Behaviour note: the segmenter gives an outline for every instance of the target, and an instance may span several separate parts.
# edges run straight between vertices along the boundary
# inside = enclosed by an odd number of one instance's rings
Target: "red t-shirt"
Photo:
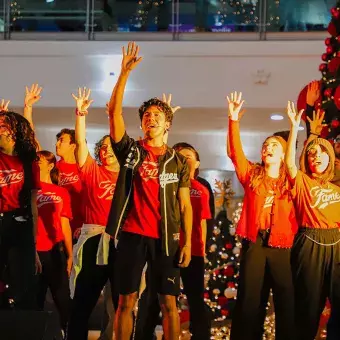
[[[88,154],[86,161],[81,169],[81,177],[83,185],[83,200],[85,217],[84,218],[84,223],[89,224],[94,224],[104,226],[106,226],[112,200],[114,193],[119,172],[108,171],[104,166],[98,165],[94,159]]]
[[[63,160],[59,160],[56,165],[59,170],[59,185],[67,190],[70,196],[71,200],[71,204],[72,214],[74,217],[70,224],[71,226],[72,232],[81,227],[84,222],[84,216],[82,198],[82,182],[80,178],[80,170],[78,164],[74,163],[67,163]]]
[[[294,182],[294,186],[292,192],[299,226],[304,227],[326,229],[330,229],[340,227],[340,187],[337,186],[331,183],[322,184],[317,180],[300,171],[299,170]]]
[[[211,215],[209,203],[209,192],[207,188],[195,179],[191,179],[190,195],[193,214],[192,236],[191,239],[191,252],[193,256],[204,256],[205,254],[204,244],[202,238],[202,231],[201,224],[202,220],[211,219]],[[184,244],[184,234],[181,228],[181,233],[180,242],[181,248]]]
[[[67,190],[57,185],[43,182],[41,182],[41,188],[38,192],[37,200],[38,214],[37,243],[37,251],[49,251],[55,244],[64,240],[64,236],[62,230],[61,217],[65,217],[71,220],[72,218],[72,214],[69,194]]]
[[[148,152],[146,157],[139,169],[134,179],[133,186],[133,205],[128,215],[123,227],[123,231],[138,234],[149,237],[156,238],[160,238],[160,227],[161,219],[159,193],[160,189],[159,178],[159,164],[158,160],[160,155],[164,153],[164,147],[153,147],[143,144],[144,149]]]
[[[12,156],[4,154],[0,150],[0,212],[4,212],[13,211],[20,208],[19,195],[24,183],[24,172],[22,163],[17,156]],[[32,189],[40,189],[40,172],[38,164],[35,162],[33,162],[32,167]]]

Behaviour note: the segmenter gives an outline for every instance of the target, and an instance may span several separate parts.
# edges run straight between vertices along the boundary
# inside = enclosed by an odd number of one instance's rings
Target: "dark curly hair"
[[[139,109],[139,115],[141,122],[144,114],[149,107],[154,106],[155,106],[161,111],[165,114],[165,120],[171,124],[173,119],[173,113],[171,108],[168,104],[157,98],[152,98],[142,104]]]
[[[109,137],[110,139],[110,135],[104,135],[95,145],[94,152],[95,160],[96,160],[98,164],[102,164],[100,158],[100,150],[103,144],[105,139]]]
[[[29,208],[31,204],[32,176],[33,178],[32,167],[33,162],[38,159],[37,154],[38,145],[36,141],[35,134],[29,122],[21,115],[15,112],[7,112],[1,111],[0,116],[9,127],[12,133],[12,137],[15,142],[14,151],[23,165],[24,171],[24,183],[22,189],[19,194],[20,207],[24,214],[31,216],[31,211]]]
[[[35,134],[29,122],[21,115],[15,112],[10,111],[6,112],[2,111],[0,114],[0,118],[4,118],[5,123],[9,126],[12,133],[12,137],[15,142],[14,150],[17,155],[22,162],[23,163],[31,163],[37,159],[37,153],[38,145],[36,141]]]
[[[55,155],[51,152],[46,150],[42,150],[37,153],[38,157],[42,156],[43,157],[47,160],[49,164],[53,164],[54,166],[50,173],[50,176],[52,183],[58,185],[59,181],[59,170],[56,166],[57,161]]]

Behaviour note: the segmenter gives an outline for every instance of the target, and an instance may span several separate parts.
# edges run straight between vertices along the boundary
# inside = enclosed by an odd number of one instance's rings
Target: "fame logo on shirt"
[[[148,161],[144,161],[140,167],[139,170],[140,175],[143,181],[144,180],[146,182],[151,179],[158,179],[159,173],[159,164],[156,162]]]
[[[59,185],[62,186],[70,184],[77,183],[79,180],[79,176],[78,174],[74,174],[74,172],[69,173],[65,173],[61,172],[60,175],[60,181]]]
[[[340,202],[340,193],[335,191],[331,188],[323,188],[319,186],[315,186],[310,189],[310,194],[313,199],[315,199],[314,203],[309,206],[312,208],[324,209],[325,208],[329,205],[334,204]]]
[[[98,198],[108,200],[112,200],[115,189],[116,184],[111,182],[110,180],[108,180],[100,182],[99,187],[101,190],[100,195],[99,193]]]
[[[21,182],[23,180],[24,176],[24,175],[23,171],[20,171],[20,172],[14,169],[9,169],[11,170],[0,170],[0,187],[3,187]]]
[[[37,199],[37,207],[39,208],[44,205],[47,204],[51,204],[60,203],[62,200],[63,199],[54,192],[46,192],[42,193],[40,189],[38,192]]]
[[[160,177],[160,185],[163,189],[165,186],[166,185],[171,183],[175,183],[179,181],[177,174],[178,173],[165,173],[164,171],[160,174],[159,179]]]
[[[190,196],[193,197],[201,197],[202,193],[201,190],[191,189],[190,190]]]

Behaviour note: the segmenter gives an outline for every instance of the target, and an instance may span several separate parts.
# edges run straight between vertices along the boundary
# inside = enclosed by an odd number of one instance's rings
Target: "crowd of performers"
[[[58,313],[64,338],[70,340],[87,340],[89,318],[104,289],[107,315],[100,339],[112,339],[113,331],[117,340],[152,340],[161,311],[164,339],[180,339],[180,329],[177,301],[182,281],[190,310],[190,330],[194,340],[210,340],[211,321],[204,300],[204,264],[207,222],[212,217],[209,202],[211,195],[205,183],[197,177],[200,161],[198,153],[193,146],[184,142],[168,147],[167,140],[174,114],[180,107],[171,107],[171,97],[153,98],[143,103],[138,112],[145,137],[135,141],[126,132],[123,116],[123,98],[129,75],[141,61],[138,46],[133,42],[123,49],[121,71],[107,107],[110,134],[103,136],[95,146],[94,158],[90,155],[86,139],[86,118],[92,103],[90,90],[83,88],[75,96],[75,129],[63,129],[57,134],[56,155],[41,149],[34,132],[32,107],[40,98],[42,89],[37,85],[26,89],[24,116],[8,110],[8,102],[1,101],[0,114],[0,274],[0,305],[2,309],[27,310],[43,310],[48,288],[51,292]],[[333,144],[320,137],[323,115],[312,108],[319,95],[318,82],[309,85],[307,97],[307,115],[311,132],[301,154],[299,169],[295,163],[297,138],[302,112],[296,112],[294,104],[289,102],[287,108],[291,133],[268,136],[261,147],[261,163],[253,163],[247,160],[242,149],[239,122],[244,112],[242,94],[235,92],[228,97],[229,120],[226,152],[234,164],[237,176],[245,190],[244,203],[236,233],[243,239],[237,300],[232,322],[231,340],[261,340],[269,292],[272,288],[276,319],[276,340],[313,340],[317,333],[320,316],[328,298],[331,306],[331,317],[328,324],[327,339],[340,339],[340,186],[340,138]]]

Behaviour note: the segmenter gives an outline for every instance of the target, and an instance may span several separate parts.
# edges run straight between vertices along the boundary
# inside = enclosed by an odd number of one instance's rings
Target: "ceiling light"
[[[271,119],[274,120],[278,121],[279,120],[283,120],[284,118],[282,115],[278,114],[273,114],[272,116],[271,114]]]

